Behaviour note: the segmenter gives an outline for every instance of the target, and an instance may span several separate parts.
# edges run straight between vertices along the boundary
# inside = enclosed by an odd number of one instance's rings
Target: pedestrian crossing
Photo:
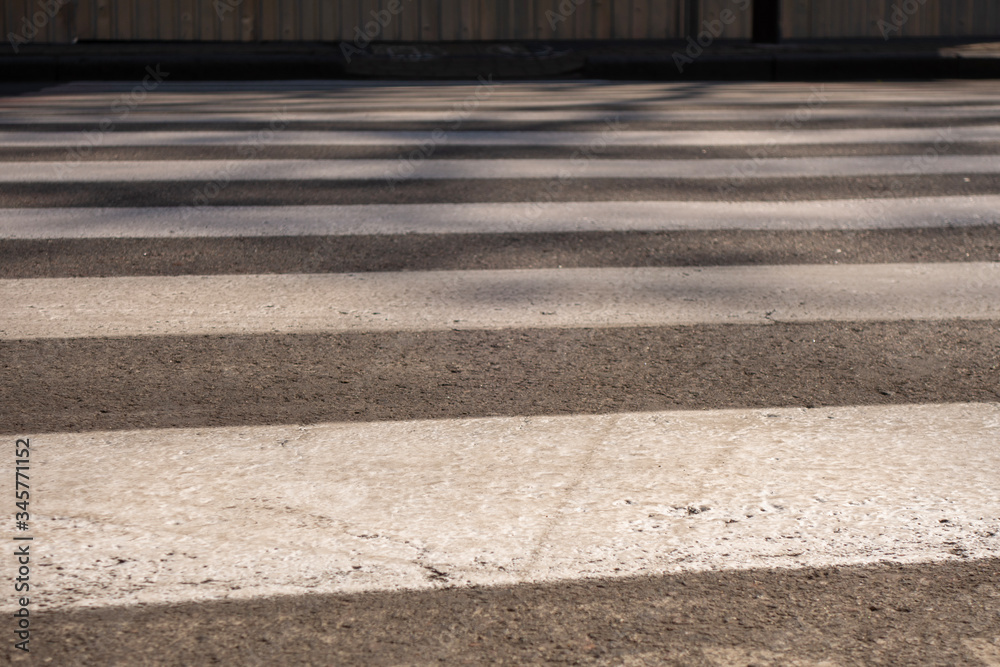
[[[58,86],[0,102],[0,429],[10,437],[30,437],[37,467],[36,541],[47,578],[36,600],[46,609],[193,602],[300,594],[440,588],[774,567],[793,568],[1000,558],[1000,332],[1000,95],[989,84],[717,84],[494,83],[446,84],[303,83],[203,84],[167,81],[122,117],[111,108],[128,87],[96,82]]]

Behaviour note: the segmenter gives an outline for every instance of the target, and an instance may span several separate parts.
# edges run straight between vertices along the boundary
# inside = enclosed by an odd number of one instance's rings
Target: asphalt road
[[[124,117],[109,110],[131,86],[96,82],[18,89],[0,100],[0,433],[32,442],[31,654],[7,646],[0,660],[44,664],[363,664],[1000,665],[1000,343],[999,96],[991,82],[832,84],[542,84],[354,84],[342,82],[211,84],[166,82]]]

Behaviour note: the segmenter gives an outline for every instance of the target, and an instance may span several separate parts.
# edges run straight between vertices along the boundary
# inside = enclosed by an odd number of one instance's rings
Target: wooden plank
[[[354,40],[354,28],[371,20],[371,11],[387,13],[391,0],[219,0],[237,6],[220,21],[212,0],[80,0],[74,21],[80,39],[137,40]],[[566,13],[560,10],[560,0],[401,0],[403,11],[380,30],[379,39],[387,41],[408,40],[421,41],[563,39],[674,39],[683,33],[684,0],[587,0]],[[901,0],[782,0],[782,28],[785,39],[834,38],[882,38],[877,21],[892,23],[893,4],[902,5]],[[1000,34],[1000,3],[996,0],[926,0],[891,37],[948,36],[995,36]],[[714,20],[724,8],[732,11],[737,20],[725,28],[724,38],[748,38],[751,15],[732,0],[702,0],[703,19]],[[0,15],[0,28],[19,33],[22,18],[38,10],[37,0],[7,0]],[[46,23],[33,41],[59,43],[71,40],[70,8],[63,8],[58,16]],[[553,26],[547,12],[567,18]]]
[[[576,7],[571,5],[563,8],[569,12],[561,12],[559,0],[535,0],[534,7],[533,39],[569,39],[573,34],[573,14]]]
[[[409,42],[419,40],[421,33],[421,21],[420,4],[419,0],[401,0],[401,12],[394,18],[394,22],[398,25],[398,35],[400,40]]]
[[[729,39],[751,39],[753,18],[752,8],[748,6],[744,9],[740,2],[723,2],[718,6],[720,11],[727,9],[733,14],[734,18],[733,22],[725,28],[724,38]]]
[[[44,18],[34,40],[40,43],[52,43],[54,40],[54,30],[56,21],[48,17],[47,13],[41,8],[36,0],[32,4],[29,9],[33,18],[35,13],[42,12]]]
[[[613,13],[612,0],[594,0],[593,17],[594,25],[593,30],[595,39],[608,39],[612,36],[613,22]]]
[[[982,30],[987,21],[987,16],[984,3],[979,0],[973,0],[969,3],[968,16],[968,31],[966,34],[971,36],[979,34],[978,30]]]
[[[238,22],[239,24],[239,6],[240,0],[209,0],[216,21],[218,25],[218,32],[219,38],[223,41],[235,41],[239,33]]]
[[[810,38],[821,38],[824,33],[823,27],[825,16],[825,7],[817,2],[810,2],[807,16],[808,23],[807,32]]]
[[[832,12],[829,0],[824,0],[823,5],[825,20],[826,34],[830,36],[838,36],[847,34],[851,31],[856,29],[861,22],[859,16],[848,16],[849,12],[848,8],[850,0],[841,0],[840,5],[840,11]]]
[[[4,36],[11,31],[20,36],[24,36],[24,25],[23,20],[26,16],[24,9],[25,0],[13,0],[4,3],[4,12],[7,17],[6,19],[7,25],[12,26],[3,33]]]
[[[259,0],[256,19],[258,23],[257,32],[258,39],[262,41],[271,41],[275,39],[276,31],[276,22],[275,18],[276,10],[276,0]]]
[[[810,14],[811,4],[806,0],[790,0],[791,9],[787,13],[788,17],[787,34],[787,39],[807,39],[812,37]]]
[[[588,1],[577,7],[573,17],[573,22],[572,33],[575,39],[593,39],[593,29],[592,13],[593,5],[592,1]]]
[[[219,23],[216,11],[213,5],[213,0],[198,0],[198,6],[197,39],[203,41],[214,41],[219,39]]]
[[[132,4],[134,35],[131,39],[155,41],[159,38],[159,31],[157,9],[152,3],[133,0]]]
[[[883,28],[879,26],[879,22],[885,21],[887,17],[885,13],[885,4],[884,0],[867,0],[868,8],[868,13],[869,21],[875,22],[877,36],[882,37],[882,32]]]
[[[318,41],[320,37],[321,31],[319,12],[319,0],[299,0],[299,11],[300,15],[299,22],[300,26],[299,39],[305,41]]]
[[[534,31],[534,8],[535,2],[532,0],[521,0],[518,2],[512,2],[512,24],[513,33],[511,38],[521,40],[532,38]]]
[[[945,5],[939,2],[935,2],[931,12],[918,11],[921,16],[920,29],[925,35],[934,36],[945,34],[957,36],[963,35],[967,23],[965,16],[969,0],[955,0]],[[943,32],[944,26],[948,26],[947,33]],[[932,2],[927,2],[926,9]]]
[[[883,18],[881,8],[881,0],[862,0],[862,7],[861,11],[865,17],[866,27],[865,36],[873,38],[882,38],[882,30],[878,22]]]
[[[478,0],[478,31],[477,38],[481,40],[492,40],[496,39],[498,23],[498,0]]]
[[[69,16],[73,8],[67,5],[62,5],[57,11],[56,15],[49,19],[45,37],[47,41],[54,43],[67,43],[69,32],[68,25]]]
[[[374,19],[372,15],[372,11],[379,12],[379,0],[360,0],[359,4],[357,24],[365,35],[373,42],[380,42],[383,38],[381,28],[377,23],[373,24]],[[375,28],[373,32],[372,28]]]
[[[110,0],[96,0],[95,32],[96,39],[103,40],[111,39],[112,29],[112,21]]]
[[[32,0],[13,0],[12,4],[13,8],[13,23],[15,24],[17,34],[21,35],[27,38],[29,42],[34,42],[39,39],[39,34],[34,25],[32,14]]]
[[[437,4],[439,11],[440,41],[454,41],[460,38],[460,17],[459,2],[462,0],[437,0]]]
[[[981,0],[979,4],[984,5],[984,17],[981,30],[976,32],[977,35],[991,35],[995,36],[1000,35],[1000,4],[987,0]]]
[[[951,34],[958,34],[959,17],[964,7],[964,0],[953,0],[943,7],[938,3],[932,3],[928,1],[924,6],[917,9],[914,16],[910,16],[910,21],[915,24],[915,28],[921,36],[928,35],[930,30],[939,33],[946,31]]]
[[[924,32],[924,27],[923,25],[932,12],[931,2],[927,2],[922,8],[918,7],[917,11],[913,14],[909,16],[904,25],[902,34],[909,37],[914,37],[923,36]]]
[[[296,0],[280,0],[279,4],[280,10],[280,26],[278,39],[281,41],[298,41],[299,35],[296,6]]]
[[[630,28],[630,16],[631,4],[630,0],[608,0],[612,6],[611,29],[611,39],[624,39],[629,36]]]
[[[852,35],[859,37],[868,36],[869,27],[865,10],[865,0],[843,0],[833,14],[834,28],[834,34],[845,36]]]
[[[480,3],[476,0],[465,0],[460,3],[459,11],[460,11],[459,21],[460,39],[466,41],[478,39],[479,13]]]
[[[515,8],[516,0],[499,0],[498,5],[498,17],[499,19],[496,39],[500,40],[505,39],[514,39],[516,35]]]
[[[955,1],[953,0],[944,11],[938,2],[929,1],[922,7],[918,5],[917,10],[907,19],[907,27],[911,28],[910,36],[927,36],[934,33],[935,28],[939,29],[941,25],[952,23],[953,13],[955,6]]]
[[[179,4],[178,0],[162,0],[151,7],[151,13],[156,25],[157,39],[172,41],[177,39],[177,24],[179,21]]]
[[[547,16],[546,12],[555,10],[558,13],[558,7],[553,5],[552,0],[533,0],[529,17],[530,21],[530,28],[529,39],[551,39],[555,33]],[[556,25],[558,28],[559,23],[557,20]]]
[[[194,39],[196,33],[195,28],[196,5],[194,0],[179,0],[178,5],[178,39],[184,41],[190,41]]]
[[[830,4],[829,0],[815,0],[813,4],[811,18],[811,31],[814,36],[818,38],[825,38],[830,36]]]
[[[878,7],[878,3],[874,0],[859,0],[859,15],[862,16],[865,24],[864,36],[873,38],[877,38],[881,37],[881,30],[877,22],[882,18]]]
[[[633,39],[647,39],[649,34],[649,0],[632,0],[629,36]]]
[[[121,39],[135,39],[137,32],[134,27],[133,0],[104,0],[108,6],[109,24],[109,33],[100,39],[116,40]]]
[[[95,9],[95,0],[80,0],[77,9],[76,26],[78,39],[83,40],[91,40],[95,38],[96,28],[95,22],[96,18]]]
[[[339,28],[337,39],[353,45],[355,41],[355,37],[354,30],[357,25],[360,5],[358,0],[337,0],[338,22]]]
[[[384,11],[388,15],[389,21],[387,25],[383,30],[382,40],[391,41],[400,41],[401,37],[402,25],[401,16],[399,13],[393,14],[389,9],[393,2],[392,0],[380,0],[380,11]],[[400,7],[404,6],[400,0]]]
[[[319,39],[326,42],[335,41],[335,33],[338,29],[336,17],[336,8],[331,0],[321,0],[319,4]]]
[[[240,19],[240,33],[239,40],[245,42],[257,41],[257,21],[259,0],[244,0],[241,6]]]
[[[675,13],[674,8],[674,3],[667,0],[650,0],[649,4],[648,23],[648,37],[652,39],[666,39],[672,28],[672,17]]]
[[[436,0],[421,0],[420,7],[420,21],[421,31],[419,37],[419,41],[440,41],[440,15],[438,6]]]

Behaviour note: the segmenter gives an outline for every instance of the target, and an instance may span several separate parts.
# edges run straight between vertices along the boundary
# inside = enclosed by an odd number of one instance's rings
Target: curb
[[[238,47],[213,45],[166,50],[162,45],[127,45],[89,44],[59,47],[39,47],[20,55],[0,54],[0,81],[141,80],[147,66],[158,64],[175,80],[413,79],[460,80],[492,75],[495,79],[574,79],[643,80],[784,81],[910,79],[967,79],[1000,78],[1000,53],[960,53],[956,48],[944,53],[934,48],[872,51],[872,43],[848,44],[840,51],[831,50],[831,45],[816,44],[812,51],[801,46],[768,48],[742,43],[726,44],[679,68],[673,61],[673,45],[660,42],[649,45],[648,52],[617,53],[601,44],[585,45],[573,44],[489,46],[478,51],[453,45],[374,45],[374,50],[346,59],[337,45],[326,44],[289,48]]]

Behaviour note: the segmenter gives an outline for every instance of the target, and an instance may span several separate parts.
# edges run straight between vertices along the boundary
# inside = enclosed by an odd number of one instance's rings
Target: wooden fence
[[[2,0],[0,31],[8,41],[65,43],[76,37],[83,40],[236,41],[353,41],[366,33],[381,41],[525,40],[534,39],[666,39],[684,37],[687,27],[723,17],[731,19],[722,36],[741,40],[749,37],[751,13],[746,0]],[[783,0],[783,34],[786,39],[852,37],[979,36],[1000,36],[1000,0]],[[698,7],[693,20],[691,6]]]

